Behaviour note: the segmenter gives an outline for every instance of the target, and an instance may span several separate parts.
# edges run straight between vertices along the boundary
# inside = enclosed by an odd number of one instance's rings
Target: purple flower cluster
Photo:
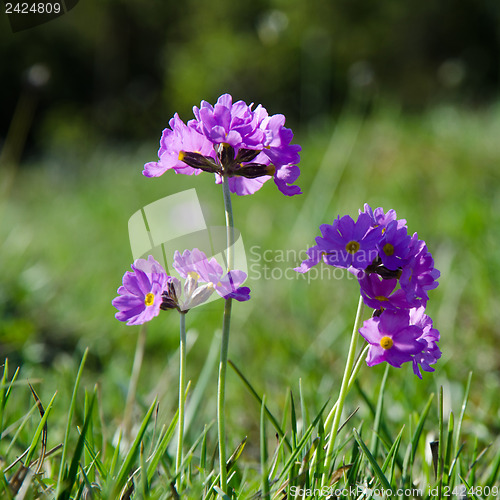
[[[321,261],[333,266],[347,269],[357,277],[364,303],[375,310],[373,317],[364,322],[360,332],[370,345],[367,360],[369,367],[385,361],[398,368],[405,362],[412,361],[414,373],[421,378],[421,371],[435,371],[431,366],[442,356],[438,347],[439,333],[433,326],[431,318],[424,313],[428,298],[427,292],[437,287],[440,274],[434,267],[434,261],[424,241],[418,239],[417,233],[409,236],[405,219],[397,219],[395,210],[389,210],[386,214],[381,207],[374,210],[366,203],[355,222],[350,216],[337,217],[331,225],[325,224],[320,226],[322,236],[316,238],[316,245],[307,251],[308,258],[295,270],[304,273]]]
[[[208,260],[204,253],[195,248],[192,252],[186,249],[182,255],[176,250],[173,266],[185,281],[183,287],[179,279],[168,275],[162,266],[150,255],[147,260],[139,258],[131,265],[133,272],[126,272],[123,277],[123,285],[117,289],[118,296],[111,303],[118,311],[115,316],[118,320],[126,322],[130,325],[142,324],[152,319],[159,314],[161,310],[175,309],[183,313],[205,302],[215,292],[225,299],[233,298],[239,301],[245,301],[250,299],[250,288],[240,286],[245,280],[247,276],[243,271],[235,270],[224,274],[222,267],[218,264],[215,258]]]
[[[169,123],[170,128],[163,130],[158,153],[159,161],[145,164],[143,174],[148,177],[156,177],[171,169],[177,173],[191,175],[206,171],[216,174],[216,183],[222,183],[222,176],[228,177],[231,192],[241,195],[253,194],[272,176],[278,188],[284,194],[290,196],[302,193],[300,188],[294,184],[301,172],[296,165],[300,160],[300,146],[290,144],[293,137],[292,131],[284,126],[285,117],[280,114],[269,116],[265,108],[259,105],[254,109],[242,101],[232,102],[232,97],[228,94],[223,94],[214,106],[203,100],[199,107],[193,108],[195,118],[185,124],[176,113]]]

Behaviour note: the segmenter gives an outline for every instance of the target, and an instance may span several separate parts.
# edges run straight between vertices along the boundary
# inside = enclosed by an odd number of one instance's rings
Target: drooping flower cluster
[[[296,164],[300,161],[300,146],[290,144],[293,134],[291,130],[284,127],[285,117],[280,114],[269,116],[265,108],[259,105],[254,109],[242,101],[232,102],[232,97],[227,93],[220,97],[215,105],[202,101],[200,108],[193,107],[195,118],[185,124],[176,113],[169,123],[170,128],[163,130],[158,153],[159,161],[145,164],[143,174],[148,177],[158,177],[171,168],[177,173],[191,175],[206,171],[216,174],[216,183],[222,183],[222,176],[228,177],[231,192],[241,195],[253,194],[268,180],[273,177],[278,189],[284,194],[290,196],[302,193],[300,188],[293,184],[301,173]]]
[[[307,250],[308,257],[296,270],[302,274],[321,261],[333,266],[347,269],[357,277],[364,303],[375,310],[373,317],[363,323],[360,333],[370,345],[367,360],[369,367],[385,361],[398,368],[402,363],[411,361],[416,375],[422,377],[420,369],[434,371],[431,365],[437,362],[441,354],[437,344],[439,333],[433,326],[431,318],[424,313],[428,298],[427,292],[438,286],[439,271],[434,268],[434,261],[424,241],[418,239],[417,232],[410,236],[407,231],[406,220],[398,219],[394,210],[389,210],[386,214],[381,207],[374,210],[366,203],[355,222],[350,216],[337,217],[331,225],[325,224],[320,226],[322,236],[316,238],[316,245]]]
[[[119,295],[111,302],[118,311],[115,316],[120,321],[126,321],[128,325],[138,325],[149,321],[159,314],[161,310],[175,309],[183,313],[205,302],[215,292],[225,299],[233,298],[239,301],[245,301],[250,299],[250,288],[240,286],[245,280],[247,276],[243,271],[235,270],[224,274],[222,267],[218,264],[215,258],[208,260],[204,253],[195,248],[191,251],[185,250],[182,255],[177,250],[174,255],[174,267],[185,281],[183,286],[178,278],[168,275],[162,266],[150,255],[147,260],[143,259],[138,259],[131,265],[133,272],[126,272],[123,277],[123,285],[116,290]]]

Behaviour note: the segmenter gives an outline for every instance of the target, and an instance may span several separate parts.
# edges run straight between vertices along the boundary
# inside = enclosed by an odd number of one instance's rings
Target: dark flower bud
[[[171,298],[165,293],[162,296],[162,302],[159,309],[164,310],[175,309],[180,310],[178,304]]]
[[[218,148],[218,156],[221,164],[225,167],[229,167],[234,163],[235,157],[235,152],[233,147],[226,143],[221,143]]]
[[[167,286],[167,290],[163,291],[162,296],[162,303],[159,308],[163,310],[175,309],[180,310],[178,303],[178,299],[175,290],[175,288],[172,282],[169,282]]]
[[[207,172],[216,173],[220,172],[220,167],[216,164],[214,162],[212,158],[204,156],[198,153],[194,152],[189,152],[181,151],[178,158],[189,166],[193,168],[199,169]]]
[[[384,279],[399,279],[402,273],[402,269],[400,268],[395,270],[391,270],[387,268],[384,266],[380,266],[376,268],[374,272],[376,273]]]
[[[246,178],[256,178],[264,176],[273,176],[275,172],[275,168],[274,165],[267,165],[256,163],[249,163],[245,165],[241,165],[236,169],[230,172],[230,176],[242,176]]]
[[[244,163],[251,162],[259,155],[261,151],[260,150],[244,149],[243,148],[239,150],[235,160],[238,163]]]

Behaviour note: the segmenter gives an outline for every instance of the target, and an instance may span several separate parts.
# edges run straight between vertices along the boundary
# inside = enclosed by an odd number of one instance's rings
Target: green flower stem
[[[347,360],[341,385],[340,393],[336,405],[336,407],[327,447],[322,482],[322,487],[327,484],[329,473],[332,463],[335,440],[337,435],[344,403],[349,390],[349,382],[355,361],[358,333],[359,326],[362,318],[364,307],[364,303],[362,297],[360,296],[350,345]]]
[[[230,322],[232,299],[226,299],[223,318],[223,325],[220,357],[219,370],[218,397],[218,423],[219,445],[220,479],[220,487],[223,492],[227,493],[226,449],[225,442],[226,438],[225,431],[225,391],[228,351],[230,326]]]
[[[225,299],[220,357],[218,387],[218,413],[217,411],[218,423],[219,453],[220,479],[220,487],[223,492],[227,493],[226,447],[225,420],[225,391],[228,353],[232,299]],[[222,182],[225,211],[227,238],[227,254],[228,272],[234,268],[234,226],[228,178],[223,175]]]
[[[181,475],[180,471],[183,457],[184,418],[185,411],[186,391],[185,389],[186,385],[186,347],[185,312],[180,312],[180,354],[179,377],[179,395],[178,426],[178,440],[176,462],[176,480],[177,492],[179,492],[181,487]]]
[[[231,198],[229,186],[229,178],[223,176],[222,181],[223,193],[225,210],[226,228],[227,250],[228,271],[234,270],[234,242],[235,244],[234,229],[233,216]]]
[[[365,356],[370,347],[368,343],[358,356],[356,363],[350,376],[347,389],[348,394],[354,384],[354,383],[362,365],[364,364]],[[329,428],[332,424],[333,419],[338,405],[338,400],[333,406],[325,421],[324,426],[325,428]]]
[[[361,367],[364,363],[365,357],[370,347],[368,343],[360,353],[357,359],[354,367],[349,379],[347,390],[347,393],[349,393],[356,379]],[[333,419],[338,405],[338,400],[333,406],[328,415],[326,419],[324,424],[324,428],[329,428],[332,424]],[[316,462],[317,456],[317,452],[313,458],[311,465],[311,469]]]

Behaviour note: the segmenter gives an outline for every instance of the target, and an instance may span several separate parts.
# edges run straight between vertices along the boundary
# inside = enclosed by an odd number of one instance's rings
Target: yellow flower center
[[[383,296],[374,296],[375,300],[382,301],[388,301],[389,299],[387,297]]]
[[[178,157],[179,160],[182,161],[183,161],[184,157],[185,157],[185,153],[184,151],[180,151]]]
[[[359,242],[353,240],[346,244],[345,248],[348,253],[354,254],[359,250],[360,246]]]
[[[200,275],[196,272],[194,271],[192,271],[188,273],[188,277],[189,276],[195,281],[197,281],[200,277]]]
[[[152,306],[154,302],[154,299],[155,297],[153,293],[148,293],[145,297],[145,298],[144,302],[146,306]]]
[[[388,243],[386,243],[383,248],[384,253],[388,256],[392,256],[394,253],[394,248],[392,244]]]
[[[386,350],[390,349],[393,345],[393,339],[387,336],[385,336],[380,340],[380,344],[382,348]]]

